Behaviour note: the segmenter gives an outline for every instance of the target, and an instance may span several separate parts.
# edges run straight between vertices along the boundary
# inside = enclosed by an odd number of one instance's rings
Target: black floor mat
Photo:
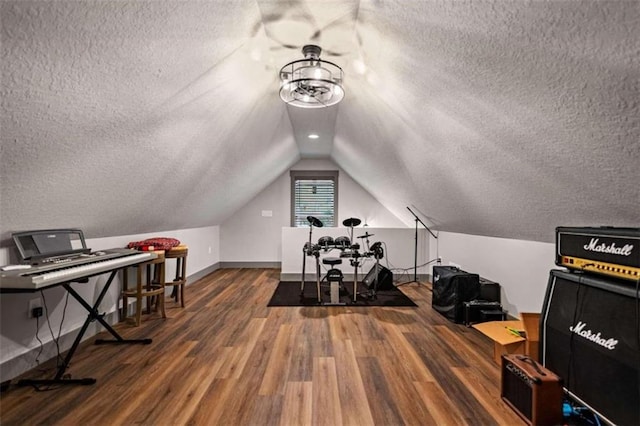
[[[322,305],[318,302],[316,282],[308,281],[305,284],[304,293],[301,297],[300,291],[301,285],[300,281],[281,281],[278,285],[270,301],[267,306],[321,306],[330,304],[331,300],[330,287],[329,283],[325,282],[321,283],[321,291]],[[339,302],[352,306],[407,306],[416,307],[417,305],[399,289],[395,287],[385,290],[381,290],[376,293],[375,297],[371,297],[371,293],[365,285],[359,283],[357,289],[358,293],[355,304],[352,297],[353,290],[353,282],[346,281],[340,292]]]

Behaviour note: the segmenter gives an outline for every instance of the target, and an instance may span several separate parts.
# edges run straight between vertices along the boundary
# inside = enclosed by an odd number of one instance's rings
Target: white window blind
[[[323,225],[329,227],[335,226],[335,221],[337,206],[337,179],[333,176],[335,172],[326,176],[294,176],[292,173],[292,226],[297,227],[305,227],[310,226],[307,217],[312,216],[322,221]]]

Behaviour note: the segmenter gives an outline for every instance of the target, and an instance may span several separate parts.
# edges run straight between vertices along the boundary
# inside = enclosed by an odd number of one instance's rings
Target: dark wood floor
[[[280,271],[275,269],[222,269],[186,288],[187,307],[183,309],[168,301],[167,320],[154,315],[144,318],[140,328],[121,323],[115,327],[126,338],[153,337],[152,345],[96,346],[89,341],[80,346],[69,370],[73,377],[96,377],[98,382],[92,386],[70,386],[39,393],[30,388],[12,388],[0,397],[0,420],[3,425],[25,424],[94,425],[138,424],[161,425],[187,424],[206,425],[341,425],[459,425],[524,424],[500,398],[500,370],[492,360],[492,344],[476,330],[449,322],[431,308],[431,294],[427,286],[412,283],[400,288],[420,306],[416,308],[356,307],[267,308],[267,303],[277,284]],[[43,373],[31,372],[25,376],[34,377]]]

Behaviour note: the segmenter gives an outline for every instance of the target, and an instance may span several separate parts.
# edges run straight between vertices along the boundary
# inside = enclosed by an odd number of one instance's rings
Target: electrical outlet
[[[208,254],[211,254],[212,252],[212,248],[210,245],[208,248]]]
[[[34,312],[37,308],[41,308],[41,310],[43,306],[41,298],[36,298],[29,300],[28,309],[28,317],[31,318],[36,318],[36,316],[34,316]]]
[[[32,310],[32,317],[37,318],[41,317],[43,314],[43,308],[41,307],[37,307]]]

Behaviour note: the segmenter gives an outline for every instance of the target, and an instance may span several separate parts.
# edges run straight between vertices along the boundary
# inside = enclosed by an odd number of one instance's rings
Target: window
[[[291,171],[291,227],[305,227],[310,226],[306,216],[312,216],[318,218],[326,227],[334,227],[336,222],[338,185],[338,171]]]

